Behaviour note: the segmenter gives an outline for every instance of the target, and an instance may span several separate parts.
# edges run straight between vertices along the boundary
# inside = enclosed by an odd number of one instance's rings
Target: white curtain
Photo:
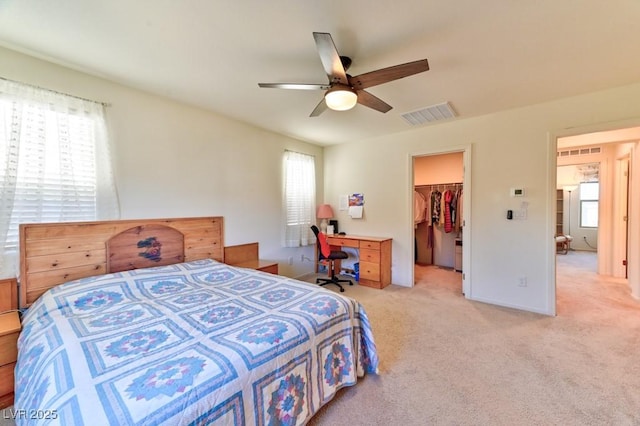
[[[315,158],[309,155],[285,150],[283,165],[284,186],[283,195],[283,210],[285,215],[283,247],[298,247],[308,245],[315,242],[313,234],[310,228],[315,222],[315,201],[316,195],[315,186]]]
[[[119,215],[119,206],[112,173],[103,104],[11,81],[0,79],[0,276],[15,276],[17,271],[18,233],[18,223],[77,221],[105,219],[117,219]]]

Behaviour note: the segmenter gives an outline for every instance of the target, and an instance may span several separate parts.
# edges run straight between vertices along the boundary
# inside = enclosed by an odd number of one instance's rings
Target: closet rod
[[[415,185],[415,188],[428,188],[433,187],[452,186],[461,186],[464,184],[460,182],[455,182],[453,183],[445,183],[431,184],[419,185]]]

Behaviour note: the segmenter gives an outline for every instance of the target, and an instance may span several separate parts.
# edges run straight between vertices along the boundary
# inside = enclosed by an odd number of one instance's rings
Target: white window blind
[[[18,245],[18,225],[22,223],[78,221],[119,218],[119,209],[111,171],[103,104],[97,103],[0,78],[0,276],[12,274],[12,266],[6,261],[16,256]]]
[[[283,181],[284,185],[283,194],[283,208],[285,216],[283,247],[298,247],[314,243],[313,235],[310,229],[311,225],[315,224],[315,201],[316,195],[315,186],[315,158],[309,155],[285,150],[283,165]]]

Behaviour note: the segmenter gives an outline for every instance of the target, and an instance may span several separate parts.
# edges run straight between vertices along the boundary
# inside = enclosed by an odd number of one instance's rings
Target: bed
[[[128,424],[232,424],[283,425],[304,424],[343,387],[356,384],[358,377],[377,371],[378,360],[371,328],[364,308],[354,300],[309,283],[223,263],[222,217],[160,220],[24,225],[21,229],[21,305],[28,305],[18,343],[18,359],[15,372],[15,409],[19,414],[17,424],[50,420],[55,424]],[[49,270],[34,266],[50,264]]]

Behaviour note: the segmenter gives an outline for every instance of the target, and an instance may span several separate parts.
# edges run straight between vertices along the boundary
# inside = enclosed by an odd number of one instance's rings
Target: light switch
[[[523,188],[511,188],[510,191],[510,195],[513,197],[521,197],[525,196],[525,189]]]

